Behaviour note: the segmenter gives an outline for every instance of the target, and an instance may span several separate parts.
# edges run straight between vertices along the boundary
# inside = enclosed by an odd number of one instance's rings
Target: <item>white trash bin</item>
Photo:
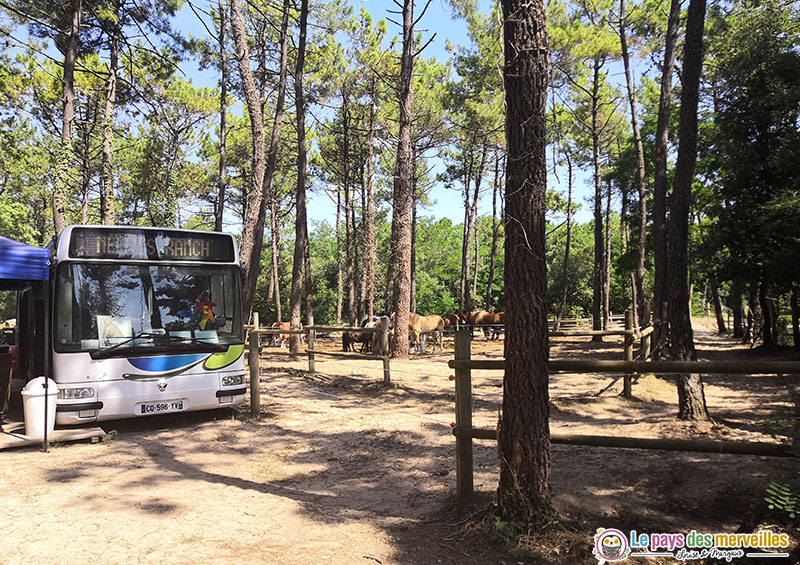
[[[40,439],[44,438],[45,422],[45,391],[44,387],[45,377],[38,377],[28,382],[22,391],[24,420],[25,424],[25,435],[31,438]],[[58,391],[57,384],[51,379],[47,379],[48,384],[47,395],[47,433],[50,434],[54,431],[56,411],[56,402]]]

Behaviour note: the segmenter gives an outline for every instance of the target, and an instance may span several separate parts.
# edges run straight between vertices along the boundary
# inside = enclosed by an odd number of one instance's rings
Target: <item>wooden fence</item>
[[[678,374],[755,374],[800,375],[800,362],[790,361],[648,361],[653,325],[640,332],[626,330],[624,361],[599,360],[552,360],[548,362],[548,373],[601,373],[624,374],[627,378],[636,373],[648,373],[661,375]],[[456,471],[457,497],[465,497],[473,494],[473,439],[497,440],[497,429],[473,428],[471,370],[505,370],[505,360],[471,360],[471,340],[469,331],[461,330],[456,333],[455,346],[455,358],[448,363],[456,371],[452,378],[455,382],[455,421],[452,432],[456,439]],[[550,432],[550,443],[591,446],[741,454],[788,457],[796,456],[789,446],[766,443],[695,440],[593,436]],[[641,342],[639,360],[632,360],[632,345],[637,338]],[[625,386],[630,394],[630,381]]]
[[[316,356],[325,356],[339,358],[369,360],[380,360],[383,364],[383,372],[384,384],[388,386],[391,382],[389,343],[389,328],[388,319],[382,317],[380,327],[370,328],[334,326],[304,326],[298,330],[282,330],[270,327],[259,327],[259,313],[253,313],[253,326],[245,326],[248,331],[248,363],[249,369],[251,413],[257,416],[260,412],[260,379],[259,362],[261,350],[260,335],[305,335],[307,347],[304,351],[298,353],[271,351],[271,355],[306,356],[308,361],[308,371],[312,374],[316,372]],[[315,348],[317,332],[341,333],[349,331],[363,333],[371,333],[380,334],[381,355],[372,354],[326,351],[319,350]]]

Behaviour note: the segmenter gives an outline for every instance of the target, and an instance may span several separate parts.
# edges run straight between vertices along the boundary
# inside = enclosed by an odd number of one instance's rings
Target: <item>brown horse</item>
[[[355,344],[360,343],[361,345],[360,352],[368,352],[370,351],[373,334],[372,332],[361,332],[347,331],[342,333],[342,344],[344,352],[355,351]]]
[[[271,345],[274,346],[286,347],[286,341],[288,341],[290,334],[271,334]],[[276,322],[271,325],[271,329],[287,330],[291,330],[290,322]]]
[[[504,312],[496,313],[490,312],[483,310],[468,312],[459,312],[459,315],[470,328],[473,335],[476,328],[482,328],[485,338],[489,339],[491,333],[492,339],[496,339],[499,335],[500,330],[497,326],[504,323]]]
[[[409,339],[419,353],[420,349],[420,337],[423,332],[434,332],[434,354],[437,341],[440,347],[440,353],[443,352],[443,332],[445,325],[444,319],[438,315],[420,316],[414,313],[410,313],[409,318]]]
[[[444,327],[448,327],[452,326],[458,329],[464,324],[463,320],[459,314],[460,313],[448,314],[450,315],[443,316],[444,323]]]
[[[271,345],[274,346],[286,347],[286,343],[290,338],[291,334],[285,333],[271,335]],[[288,331],[291,330],[290,322],[276,322],[271,325],[271,329],[276,329],[284,331]],[[305,344],[306,340],[305,334],[300,334],[301,343]]]

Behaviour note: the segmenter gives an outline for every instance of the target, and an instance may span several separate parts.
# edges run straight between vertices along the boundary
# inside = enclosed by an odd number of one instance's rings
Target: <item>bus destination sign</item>
[[[193,233],[189,235],[184,232],[177,232],[169,230],[142,230],[133,228],[112,230],[91,228],[75,228],[72,233],[69,250],[70,257],[84,259],[120,259],[165,261],[233,262],[233,245],[231,236],[217,233]]]

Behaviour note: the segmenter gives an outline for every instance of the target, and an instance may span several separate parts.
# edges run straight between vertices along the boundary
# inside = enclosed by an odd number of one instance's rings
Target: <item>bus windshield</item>
[[[243,343],[240,280],[240,271],[235,266],[101,263],[65,263],[59,265],[55,283],[54,349],[59,353],[83,351],[93,352],[118,350],[123,355],[142,355],[173,351],[177,352],[200,346],[212,351],[228,345]]]

